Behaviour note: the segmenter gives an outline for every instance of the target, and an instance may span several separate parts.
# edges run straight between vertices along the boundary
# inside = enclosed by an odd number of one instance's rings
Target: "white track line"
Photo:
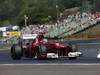
[[[100,66],[100,64],[96,63],[88,63],[84,64],[80,63],[72,63],[74,64],[68,63],[70,64],[0,64],[0,66],[54,66],[58,65],[61,66],[65,66],[63,65],[68,66],[68,65],[71,66],[69,65],[76,66],[89,66],[87,65],[92,66],[96,66],[96,65]]]
[[[89,45],[95,44],[99,45],[100,43],[80,43],[79,44],[84,45],[91,44]]]

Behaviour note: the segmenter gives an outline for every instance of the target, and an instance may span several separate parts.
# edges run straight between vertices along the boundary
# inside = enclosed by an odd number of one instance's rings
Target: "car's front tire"
[[[73,52],[79,51],[78,50],[77,45],[75,44],[68,43],[68,46],[71,47]]]

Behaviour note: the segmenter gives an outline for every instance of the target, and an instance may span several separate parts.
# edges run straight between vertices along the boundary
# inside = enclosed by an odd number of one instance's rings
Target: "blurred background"
[[[100,0],[0,0],[0,39],[3,40],[14,37],[19,36],[23,33],[37,33],[41,32],[45,33],[45,37],[50,38],[72,40],[76,39],[99,38],[100,36],[100,23],[99,25],[100,19]]]

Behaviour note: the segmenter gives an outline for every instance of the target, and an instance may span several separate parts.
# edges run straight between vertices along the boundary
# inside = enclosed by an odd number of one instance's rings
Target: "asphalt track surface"
[[[97,59],[97,56],[100,51],[100,44],[99,44],[93,43],[95,44],[78,44],[78,50],[82,52],[83,54],[83,56],[79,57],[75,60],[70,60],[67,58],[52,59],[48,60],[50,59],[46,60],[39,60],[31,58],[32,59],[26,58],[23,57],[21,60],[12,60],[10,54],[10,50],[8,50],[0,51],[0,64],[24,64],[22,63],[29,64],[38,64],[43,63],[41,64],[46,63],[51,63],[49,64],[55,63],[59,63],[57,64],[61,63],[61,64],[65,63],[63,64],[68,63],[100,63],[100,59]]]
[[[83,56],[79,57],[75,60],[70,60],[67,58],[61,58],[53,60],[40,60],[32,59],[22,58],[22,60],[12,60],[10,56],[10,50],[4,51],[0,51],[0,75],[23,75],[21,74],[26,75],[100,75],[100,59],[97,59],[97,55],[100,51],[100,44],[96,44],[96,43],[94,44],[78,44],[78,48],[83,54]]]

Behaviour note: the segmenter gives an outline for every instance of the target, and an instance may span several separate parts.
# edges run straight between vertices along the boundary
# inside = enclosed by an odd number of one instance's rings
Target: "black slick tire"
[[[20,60],[22,56],[22,50],[20,46],[16,44],[14,44],[13,46],[12,44],[11,51],[11,58],[14,60]]]

